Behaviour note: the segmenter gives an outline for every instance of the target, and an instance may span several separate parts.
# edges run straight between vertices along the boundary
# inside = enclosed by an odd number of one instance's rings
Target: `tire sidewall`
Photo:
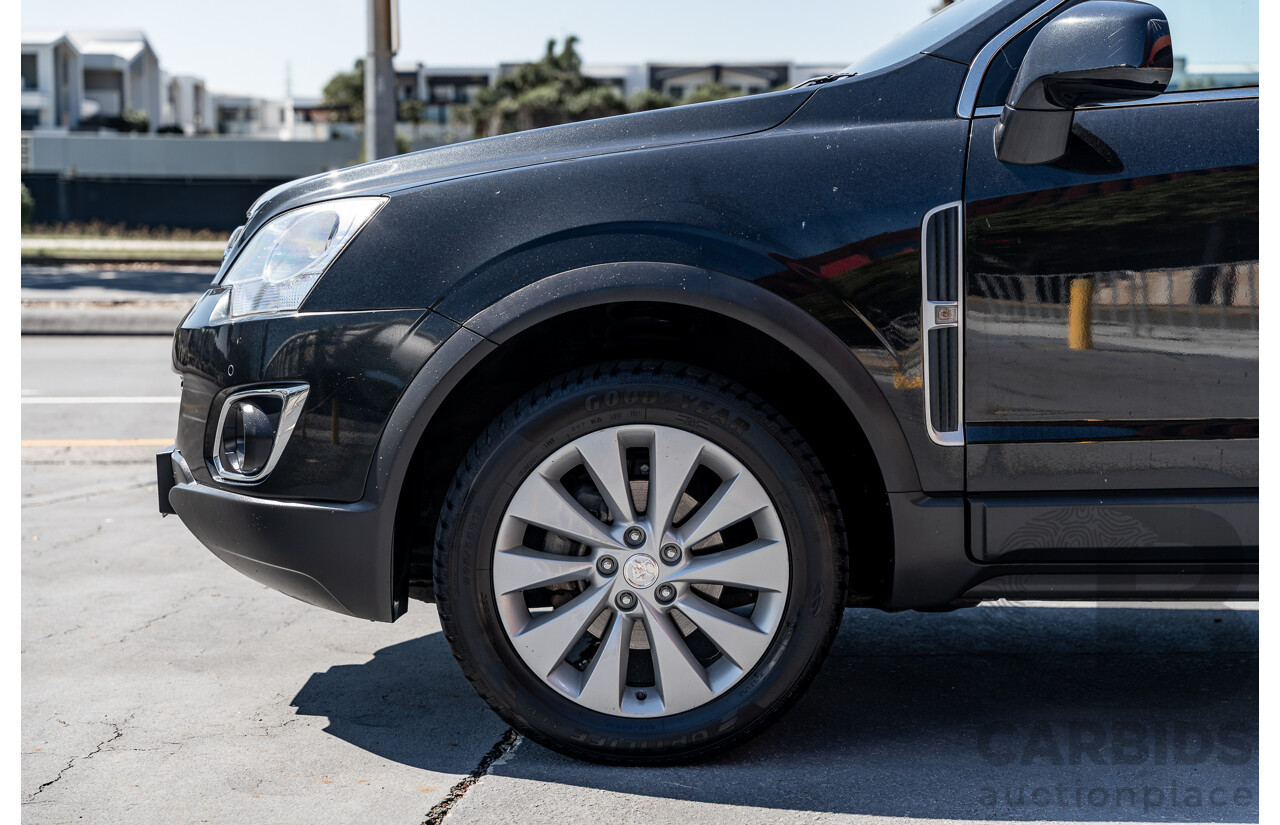
[[[436,586],[444,587],[456,651],[488,691],[490,701],[515,726],[540,732],[564,750],[579,749],[592,756],[655,752],[667,755],[696,751],[728,737],[745,734],[793,697],[826,651],[837,586],[831,523],[805,456],[794,455],[777,416],[707,383],[641,372],[622,382],[573,384],[505,418],[488,452],[475,463],[451,533],[442,580]],[[774,638],[759,662],[733,686],[703,706],[671,716],[644,718],[614,716],[586,709],[548,685],[528,668],[506,635],[497,609],[490,571],[496,535],[509,501],[523,480],[552,453],[581,436],[605,428],[636,424],[669,426],[692,432],[727,450],[755,474],[770,495],[786,535],[791,563],[791,578],[786,608]]]

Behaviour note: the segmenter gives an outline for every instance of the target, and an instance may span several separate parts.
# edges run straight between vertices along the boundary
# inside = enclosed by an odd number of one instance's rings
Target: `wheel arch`
[[[747,281],[717,271],[680,264],[638,262],[587,266],[550,276],[509,294],[463,323],[465,328],[500,346],[522,332],[557,315],[592,306],[631,302],[669,303],[695,306],[748,324],[783,345],[815,369],[831,389],[836,392],[867,435],[890,493],[921,489],[914,461],[899,421],[869,371],[832,332],[794,304]]]
[[[796,305],[747,281],[711,270],[680,264],[638,262],[593,265],[553,275],[515,291],[463,322],[462,329],[442,345],[406,391],[384,432],[369,484],[393,510],[395,545],[392,588],[400,605],[413,581],[416,597],[429,599],[429,556],[435,516],[431,499],[439,496],[441,467],[428,468],[437,455],[433,445],[449,441],[471,443],[467,426],[483,428],[493,416],[471,410],[460,400],[471,389],[492,382],[494,366],[532,336],[556,334],[571,319],[590,318],[618,307],[661,307],[674,316],[720,324],[741,334],[745,345],[765,339],[786,350],[796,371],[807,366],[829,394],[820,401],[838,404],[831,417],[854,440],[873,455],[880,493],[920,490],[915,464],[898,420],[868,370],[835,335]],[[888,534],[883,537],[884,554],[863,574],[863,581],[877,577],[887,591],[893,552],[892,518],[886,503],[882,514]],[[579,355],[577,366],[614,357],[593,350]],[[724,372],[723,365],[692,358],[690,362]],[[548,375],[523,377],[524,383],[542,381],[559,372]],[[840,440],[840,432],[817,439],[821,444]],[[864,482],[858,478],[847,478],[846,489]],[[802,422],[793,422],[811,439]],[[552,357],[546,369],[561,364]],[[467,415],[485,420],[466,422]],[[501,398],[503,391],[488,387]],[[434,472],[434,482],[423,481]]]

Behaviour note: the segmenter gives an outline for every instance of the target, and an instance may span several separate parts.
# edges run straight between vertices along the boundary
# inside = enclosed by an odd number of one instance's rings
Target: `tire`
[[[434,561],[438,608],[445,635],[464,673],[482,698],[515,729],[544,746],[581,759],[614,764],[670,764],[703,758],[755,736],[783,713],[810,682],[829,649],[843,611],[847,572],[840,513],[826,473],[798,432],[760,397],[722,376],[677,362],[609,362],[563,375],[522,396],[481,434],[455,476],[438,523]]]

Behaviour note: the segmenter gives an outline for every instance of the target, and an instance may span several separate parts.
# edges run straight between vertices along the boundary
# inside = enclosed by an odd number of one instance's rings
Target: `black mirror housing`
[[[1134,0],[1087,0],[1053,19],[1035,37],[1014,80],[994,135],[996,155],[1001,161],[1018,165],[1034,165],[1052,162],[1065,154],[1076,108],[1084,105],[1139,100],[1156,96],[1167,88],[1174,67],[1169,24],[1157,6]]]

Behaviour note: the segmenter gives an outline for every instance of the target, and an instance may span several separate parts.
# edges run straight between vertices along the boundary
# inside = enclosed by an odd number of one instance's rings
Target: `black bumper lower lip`
[[[404,609],[393,598],[391,568],[392,540],[375,505],[365,502],[335,504],[264,499],[196,483],[180,452],[171,447],[157,454],[158,487],[161,513],[176,513],[188,528],[211,552],[240,572],[265,585],[303,601],[358,618],[392,622]]]

